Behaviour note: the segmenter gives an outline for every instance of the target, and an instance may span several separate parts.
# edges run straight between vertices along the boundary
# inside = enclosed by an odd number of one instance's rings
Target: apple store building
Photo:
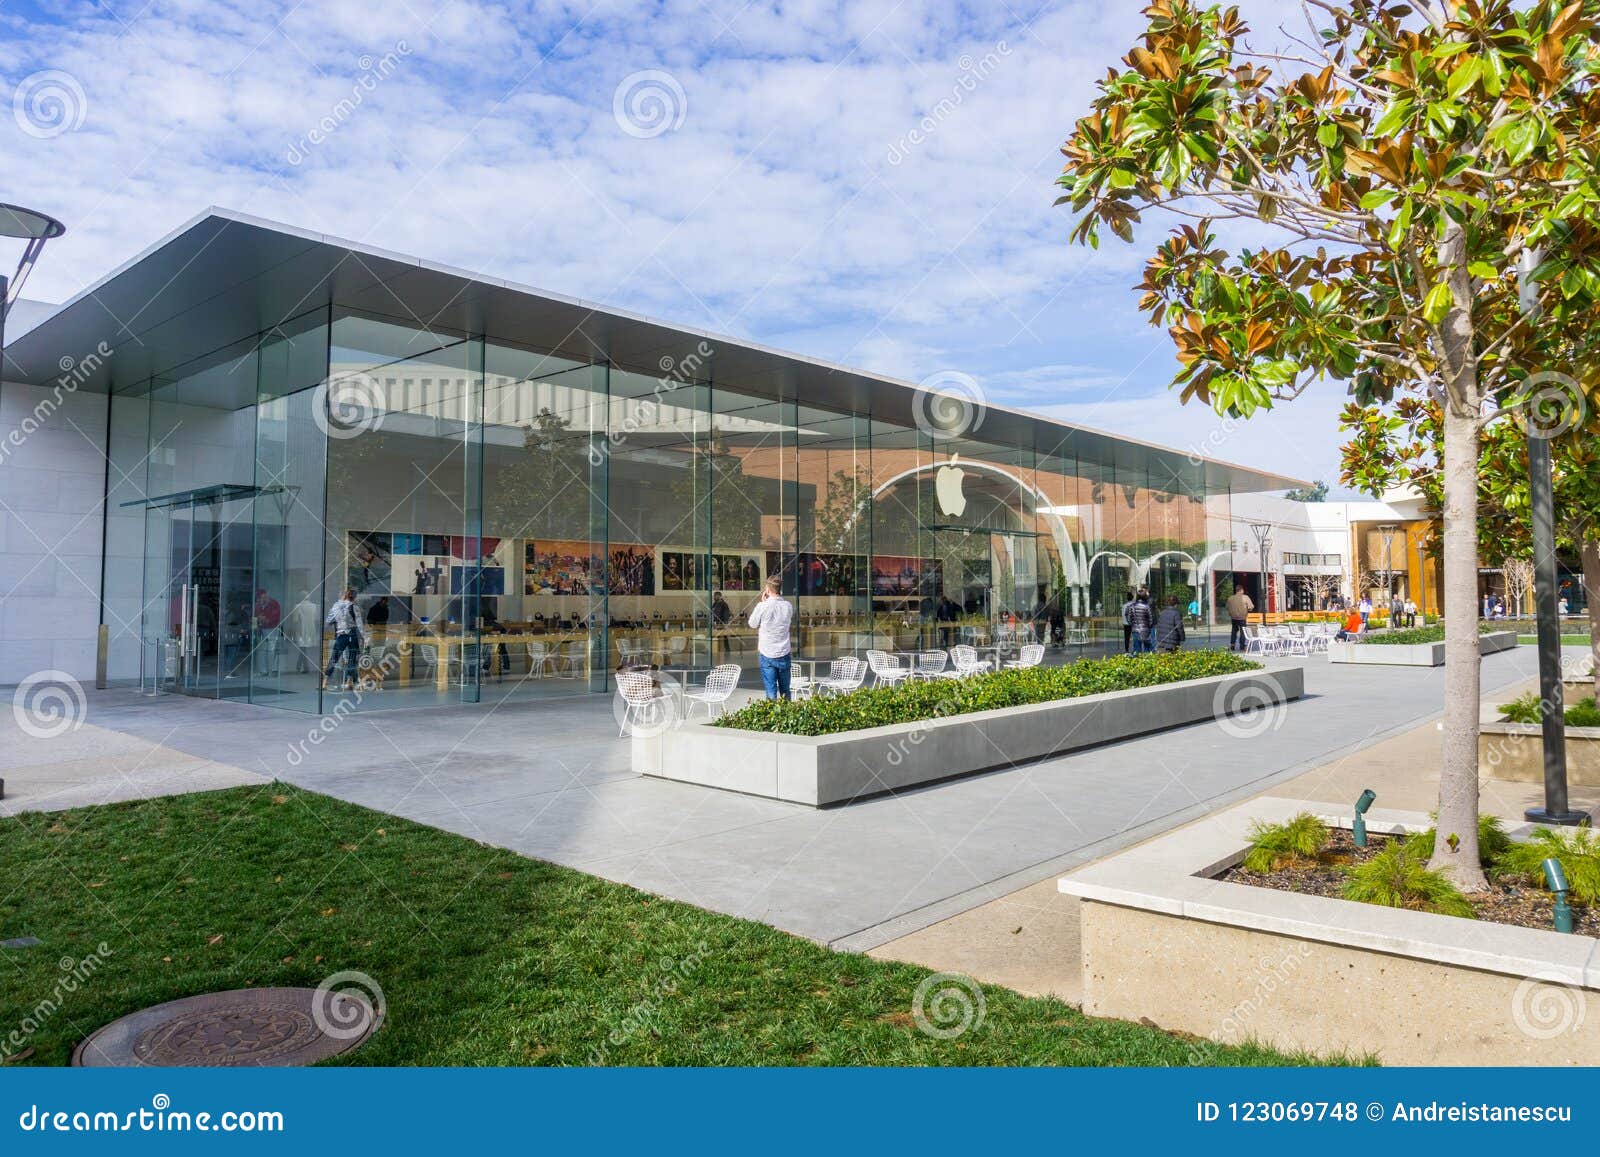
[[[110,683],[321,713],[340,691],[321,686],[333,639],[328,608],[352,587],[376,684],[361,710],[610,692],[618,669],[639,663],[693,671],[733,662],[758,684],[750,608],[772,575],[796,609],[792,639],[798,660],[975,645],[1000,651],[1043,643],[1052,664],[1123,648],[1119,607],[1133,588],[1177,599],[1189,617],[1191,645],[1227,636],[1217,610],[1233,584],[1231,494],[1283,489],[1295,481],[993,405],[973,379],[952,372],[912,385],[232,213],[213,209],[121,267],[9,343],[4,388],[97,414],[104,482],[95,498],[99,667]],[[23,446],[0,469],[27,466]]]

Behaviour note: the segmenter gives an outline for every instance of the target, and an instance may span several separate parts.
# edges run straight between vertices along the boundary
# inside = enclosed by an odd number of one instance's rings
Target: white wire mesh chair
[[[625,704],[618,736],[625,736],[631,723],[651,718],[664,707],[665,693],[657,686],[654,678],[649,672],[633,671],[617,672],[617,691]]]
[[[699,688],[685,691],[682,697],[691,702],[687,712],[692,712],[695,704],[705,704],[708,716],[712,718],[721,713],[739,681],[741,670],[739,664],[719,664],[710,671],[703,685]]]
[[[915,675],[920,678],[934,678],[945,677],[949,656],[945,650],[935,649],[918,653],[916,657],[916,664]]]
[[[912,673],[909,667],[900,663],[897,658],[882,650],[867,650],[867,663],[874,677],[874,686],[892,686],[910,677]]]
[[[977,674],[990,670],[991,662],[980,657],[975,647],[968,645],[958,645],[951,648],[950,657],[957,675],[963,677]]]
[[[1036,667],[1042,664],[1046,648],[1041,644],[1033,643],[1024,645],[1021,649],[1018,659],[1005,663],[1006,667],[1010,669],[1023,669]]]
[[[828,675],[817,681],[818,689],[836,694],[845,694],[857,690],[862,686],[867,670],[866,664],[861,660],[854,657],[844,656],[831,661]]]

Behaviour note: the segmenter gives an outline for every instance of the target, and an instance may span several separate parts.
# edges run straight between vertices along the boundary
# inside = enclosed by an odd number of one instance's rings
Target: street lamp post
[[[1264,628],[1267,624],[1269,598],[1267,584],[1269,580],[1268,569],[1268,557],[1271,547],[1271,524],[1266,522],[1251,522],[1249,526],[1256,540],[1259,555],[1260,567],[1261,620]]]
[[[61,236],[65,231],[65,225],[46,214],[18,206],[0,203],[0,237],[16,238],[25,241],[23,253],[13,274],[9,276],[0,273],[0,380],[4,375],[5,323],[12,306],[19,296],[24,283],[48,240]]]
[[[1525,427],[1529,466],[1531,532],[1534,552],[1537,627],[1541,694],[1545,797],[1544,807],[1527,809],[1524,816],[1533,823],[1575,826],[1589,821],[1588,813],[1569,808],[1565,735],[1564,690],[1560,659],[1561,633],[1558,609],[1558,574],[1555,543],[1553,487],[1550,444],[1535,422],[1528,422]],[[1537,283],[1532,276],[1543,257],[1538,249],[1524,249],[1519,258],[1519,307],[1524,316],[1535,321],[1540,314]]]

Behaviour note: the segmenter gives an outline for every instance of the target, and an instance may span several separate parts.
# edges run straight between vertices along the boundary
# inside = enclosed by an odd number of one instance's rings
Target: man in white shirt
[[[760,599],[750,613],[749,626],[757,630],[760,671],[767,699],[790,698],[791,647],[790,642],[790,629],[794,607],[780,596],[780,579],[772,575],[766,581]]]

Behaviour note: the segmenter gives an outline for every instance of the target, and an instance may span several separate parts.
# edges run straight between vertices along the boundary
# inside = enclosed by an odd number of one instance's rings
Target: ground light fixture
[[[14,273],[10,276],[0,275],[0,380],[4,375],[5,321],[25,282],[47,241],[63,234],[66,228],[60,221],[44,213],[10,204],[0,203],[0,237],[19,239],[25,242],[23,252]]]
[[[1554,931],[1570,934],[1573,930],[1573,915],[1568,899],[1569,886],[1560,863],[1556,858],[1546,858],[1542,866],[1547,886],[1554,895],[1553,917]]]
[[[1376,800],[1376,793],[1370,788],[1364,790],[1355,802],[1352,830],[1353,844],[1360,849],[1368,846],[1367,830],[1365,816],[1368,811]]]

